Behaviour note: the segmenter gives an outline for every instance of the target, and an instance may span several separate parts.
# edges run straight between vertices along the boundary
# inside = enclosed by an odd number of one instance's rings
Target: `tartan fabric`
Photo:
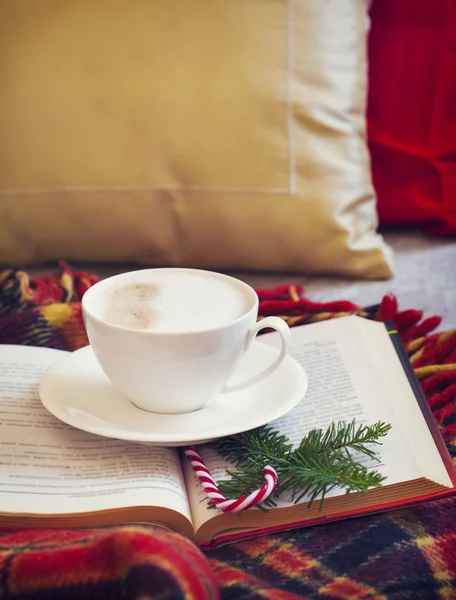
[[[124,526],[86,530],[0,530],[0,599],[19,600],[108,598],[117,599],[203,600],[210,598],[253,600],[292,600],[299,598],[326,600],[456,600],[456,503],[452,498],[421,506],[266,536],[234,544],[203,554],[189,541],[180,536],[147,526]],[[456,420],[453,412],[456,395],[456,331],[433,333],[440,321],[438,317],[424,318],[419,310],[399,311],[394,296],[385,296],[376,310],[364,309],[349,302],[316,303],[302,297],[300,286],[288,285],[269,290],[259,290],[261,318],[270,314],[280,315],[293,325],[355,313],[379,319],[394,319],[452,456],[456,458]],[[59,275],[33,279],[24,272],[12,269],[0,273],[0,343],[26,344],[73,350],[87,343],[80,307],[81,295],[97,278],[91,275],[75,273],[62,262]]]
[[[215,577],[201,552],[189,541],[181,536],[151,528],[127,526],[114,528],[73,531],[36,530],[17,532],[2,531],[0,535],[0,598],[24,598],[36,600],[58,598],[73,600],[96,598],[143,599],[149,598],[172,599],[214,599],[219,597]]]

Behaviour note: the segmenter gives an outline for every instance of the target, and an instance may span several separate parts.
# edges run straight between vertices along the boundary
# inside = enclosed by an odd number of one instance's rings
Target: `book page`
[[[356,420],[357,424],[371,425],[379,421],[391,424],[393,428],[382,441],[382,446],[374,446],[377,452],[378,462],[370,459],[364,455],[358,455],[357,459],[386,476],[389,484],[415,479],[423,475],[404,434],[402,422],[388,398],[384,383],[366,350],[364,338],[357,326],[357,317],[346,317],[293,328],[291,354],[304,368],[310,381],[306,395],[297,406],[284,416],[270,424],[282,433],[286,434],[296,446],[311,429],[317,428],[326,429],[332,422]],[[186,469],[186,475],[191,507],[196,529],[205,521],[217,513],[212,510],[207,510],[204,492],[196,481],[191,470]],[[215,454],[211,445],[200,447],[202,456],[216,481],[226,478],[226,470],[230,465]],[[275,345],[280,344],[275,333],[261,336],[261,342]],[[376,331],[380,337],[389,335],[381,323]],[[345,490],[333,489],[326,495],[330,497],[342,494]],[[290,498],[279,498],[278,506],[290,505]],[[394,353],[387,360],[398,360]],[[375,334],[370,342],[375,345]],[[301,502],[308,502],[306,497]]]
[[[49,413],[39,399],[37,388],[40,379],[50,366],[66,354],[60,350],[15,346],[0,346],[0,513],[22,513],[55,514],[84,512],[132,506],[166,507],[182,514],[191,522],[191,518],[179,456],[177,449],[147,446],[89,434],[64,424]]]
[[[407,440],[408,444],[420,467],[422,475],[428,479],[445,486],[452,487],[453,483],[428,425],[423,417],[423,412],[407,377],[403,366],[399,360],[387,360],[388,356],[392,354],[397,355],[389,336],[376,336],[376,344],[368,344],[369,339],[375,334],[374,329],[379,327],[379,324],[371,321],[359,319],[357,324],[366,342],[366,348],[383,384],[384,393],[389,397],[393,406],[402,425],[402,433]],[[431,421],[435,424],[435,422],[426,399],[424,397],[425,408],[430,414]],[[438,443],[446,450],[444,442],[441,438]],[[448,455],[448,460],[451,465],[451,459]],[[409,368],[413,371],[408,363]]]

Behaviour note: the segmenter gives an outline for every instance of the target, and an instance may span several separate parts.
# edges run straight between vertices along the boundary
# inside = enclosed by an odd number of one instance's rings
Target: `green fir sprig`
[[[290,493],[292,501],[296,503],[308,495],[310,505],[319,497],[321,507],[325,497],[332,488],[339,487],[348,492],[366,492],[369,488],[381,486],[386,477],[364,465],[357,459],[356,454],[364,455],[371,459],[378,461],[376,453],[372,446],[381,444],[380,438],[384,437],[392,426],[379,421],[373,425],[357,425],[354,420],[348,424],[344,421],[331,424],[326,431],[319,429],[313,429],[304,437],[297,447],[293,447],[289,439],[268,425],[218,440],[214,442],[217,453],[234,464],[234,469],[226,471],[230,479],[217,482],[219,489],[226,497],[233,498],[241,497],[262,485],[263,480],[262,469],[268,464],[277,471],[279,482],[275,493],[260,507],[275,506],[274,499],[286,492]]]

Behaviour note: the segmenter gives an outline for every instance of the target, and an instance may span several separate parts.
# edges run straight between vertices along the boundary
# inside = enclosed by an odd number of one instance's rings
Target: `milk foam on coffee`
[[[138,281],[116,285],[107,293],[106,304],[101,317],[107,321],[122,327],[159,332],[180,332],[210,329],[228,324],[244,315],[251,307],[251,300],[243,289],[239,286],[216,276],[181,272],[173,274],[167,273],[158,274],[146,281],[141,281],[139,274]]]

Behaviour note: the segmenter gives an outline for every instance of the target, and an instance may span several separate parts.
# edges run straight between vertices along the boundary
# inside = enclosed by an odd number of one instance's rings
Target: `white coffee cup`
[[[197,269],[161,268],[128,272],[99,281],[84,294],[82,301],[83,318],[91,347],[101,367],[114,386],[140,408],[146,411],[160,413],[184,413],[198,410],[220,393],[229,401],[229,393],[253,384],[266,377],[279,366],[288,353],[290,342],[290,331],[285,321],[278,317],[269,317],[257,322],[259,302],[256,292],[244,282],[226,275]],[[229,384],[243,356],[258,332],[265,328],[273,328],[280,334],[281,348],[276,359],[269,367],[246,380]]]

